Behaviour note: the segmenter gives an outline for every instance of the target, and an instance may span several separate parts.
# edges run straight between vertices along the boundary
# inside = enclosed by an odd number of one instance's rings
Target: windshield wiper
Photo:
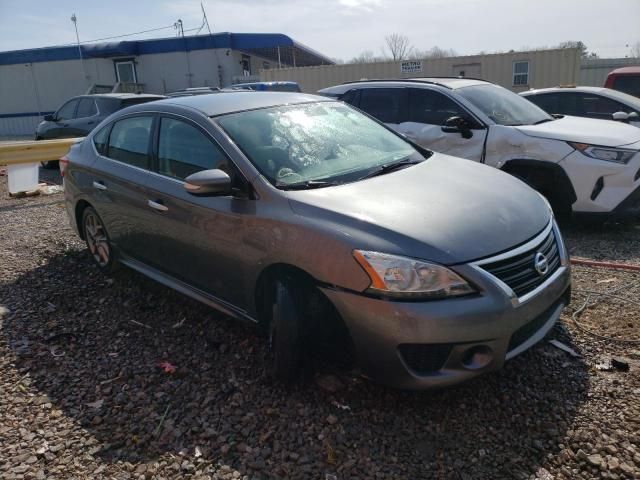
[[[300,190],[320,188],[339,185],[341,183],[331,181],[315,180],[306,180],[308,181],[297,182],[289,184],[282,183],[276,184],[276,187],[283,190]]]
[[[398,161],[391,163],[384,164],[362,177],[359,178],[359,180],[370,178],[388,173],[405,167],[421,163],[421,162],[425,160],[412,160],[406,157],[406,159]]]
[[[546,118],[533,123],[533,125],[537,125],[551,121],[555,120],[555,118]]]

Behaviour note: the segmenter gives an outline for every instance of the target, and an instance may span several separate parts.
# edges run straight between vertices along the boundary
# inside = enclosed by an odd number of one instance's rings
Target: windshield
[[[280,187],[307,182],[323,182],[342,183],[357,180],[384,165],[404,160],[422,161],[424,157],[400,137],[364,115],[341,103],[322,102],[316,103],[276,107],[230,114],[216,120],[261,173],[274,185]]]
[[[502,87],[491,84],[485,84],[460,88],[455,91],[465,98],[497,124],[510,126],[521,125],[530,125],[555,119],[528,100]]]

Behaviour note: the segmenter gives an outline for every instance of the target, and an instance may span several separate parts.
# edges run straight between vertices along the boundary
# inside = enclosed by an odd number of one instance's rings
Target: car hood
[[[623,123],[607,120],[602,120],[578,117],[564,116],[564,117],[537,125],[527,125],[514,127],[528,136],[565,141],[584,143],[603,146],[616,147],[630,144],[640,140],[640,129]]]
[[[343,185],[312,190],[286,192],[294,212],[351,242],[353,247],[409,256],[446,264],[464,263],[508,250],[526,241],[538,233],[549,223],[551,215],[547,204],[539,194],[519,180],[501,171],[471,161],[436,153],[423,163],[373,178]]]

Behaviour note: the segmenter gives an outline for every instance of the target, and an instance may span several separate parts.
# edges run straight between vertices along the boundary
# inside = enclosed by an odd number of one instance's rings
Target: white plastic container
[[[20,164],[7,166],[8,185],[9,193],[13,194],[31,191],[38,189],[38,183],[39,163],[30,163],[28,164]]]

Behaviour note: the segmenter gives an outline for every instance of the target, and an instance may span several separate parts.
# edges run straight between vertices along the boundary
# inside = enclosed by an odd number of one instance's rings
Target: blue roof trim
[[[5,113],[0,113],[0,118],[7,118],[30,117],[40,117],[46,115],[56,113],[53,111],[44,111],[42,112],[33,112],[15,113],[3,114]]]
[[[263,48],[273,48],[279,46],[291,46],[303,50],[307,53],[318,57],[319,61],[326,63],[333,63],[330,59],[282,34],[275,33],[267,34],[241,33],[232,33],[226,32],[209,35],[190,36],[183,38],[171,38],[103,43],[81,46],[83,58],[104,58],[162,53],[189,50],[199,50],[215,48],[227,48],[237,50],[247,50]],[[77,46],[60,46],[14,51],[0,52],[0,65],[4,65],[69,60],[76,60],[80,58]]]

